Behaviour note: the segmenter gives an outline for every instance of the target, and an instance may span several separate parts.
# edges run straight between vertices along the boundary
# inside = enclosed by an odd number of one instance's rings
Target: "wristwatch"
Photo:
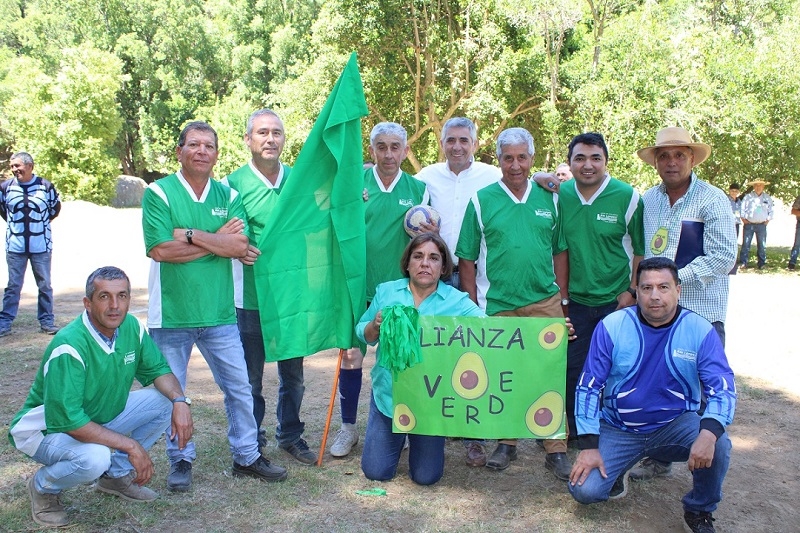
[[[625,290],[636,300],[637,298],[637,294],[636,289],[632,288],[633,287],[629,287]]]
[[[192,240],[193,234],[193,229],[190,228],[185,231],[185,235],[187,239],[188,244],[192,245],[193,244]]]
[[[186,403],[189,407],[192,403],[192,402],[190,398],[186,396],[181,396],[175,398],[171,400],[173,404],[180,402]]]
[[[562,298],[561,301],[561,305],[564,306],[568,306],[570,302],[571,301],[567,298]]]

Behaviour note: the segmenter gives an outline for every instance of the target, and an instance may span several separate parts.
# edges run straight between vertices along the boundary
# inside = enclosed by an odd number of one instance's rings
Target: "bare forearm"
[[[566,250],[553,256],[554,274],[555,274],[556,282],[560,289],[561,298],[569,298],[569,291],[568,284],[569,274],[568,253]]]
[[[467,293],[472,301],[477,304],[476,269],[474,261],[459,258],[459,262],[458,262],[461,290]]]
[[[208,251],[198,246],[188,244],[187,242],[183,242],[172,240],[158,245],[149,251],[149,255],[152,259],[158,262],[179,263],[186,263],[210,254]]]
[[[246,235],[240,234],[210,233],[198,230],[194,230],[193,239],[193,244],[217,256],[232,258],[241,258],[247,255],[249,240]]]
[[[114,431],[108,429],[103,426],[93,422],[90,422],[79,428],[66,433],[80,442],[99,444],[131,454],[139,444],[135,440]]]
[[[176,377],[171,373],[157,377],[153,382],[153,385],[162,395],[171,400],[185,395]]]

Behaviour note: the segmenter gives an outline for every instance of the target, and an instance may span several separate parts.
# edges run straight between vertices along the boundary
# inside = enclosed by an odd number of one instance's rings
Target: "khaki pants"
[[[564,318],[561,303],[561,298],[559,293],[549,298],[543,300],[517,309],[499,312],[493,316],[521,317],[560,318]],[[547,453],[566,453],[567,449],[567,438],[563,439],[547,439],[543,440],[544,448]],[[503,439],[498,441],[499,444],[516,445],[517,439]]]

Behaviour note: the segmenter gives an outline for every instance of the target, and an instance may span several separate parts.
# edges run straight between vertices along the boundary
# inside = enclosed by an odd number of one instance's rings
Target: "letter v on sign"
[[[430,398],[434,397],[442,378],[441,374],[437,377],[432,387],[430,383],[429,376],[425,374],[424,379],[426,388]]]

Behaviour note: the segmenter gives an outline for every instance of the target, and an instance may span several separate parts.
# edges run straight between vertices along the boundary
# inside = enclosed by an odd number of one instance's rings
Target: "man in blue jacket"
[[[683,498],[685,522],[693,532],[714,532],[712,513],[722,497],[722,484],[729,464],[731,444],[724,428],[733,421],[736,399],[735,381],[719,337],[710,323],[698,315],[677,305],[681,290],[675,263],[668,258],[656,257],[641,261],[637,270],[637,306],[616,311],[604,319],[594,332],[589,354],[576,390],[575,413],[580,453],[571,471],[569,489],[576,501],[587,504],[625,496],[629,470],[645,456],[664,462],[686,461],[693,476],[693,487]],[[697,413],[703,396],[708,404],[702,416]]]

